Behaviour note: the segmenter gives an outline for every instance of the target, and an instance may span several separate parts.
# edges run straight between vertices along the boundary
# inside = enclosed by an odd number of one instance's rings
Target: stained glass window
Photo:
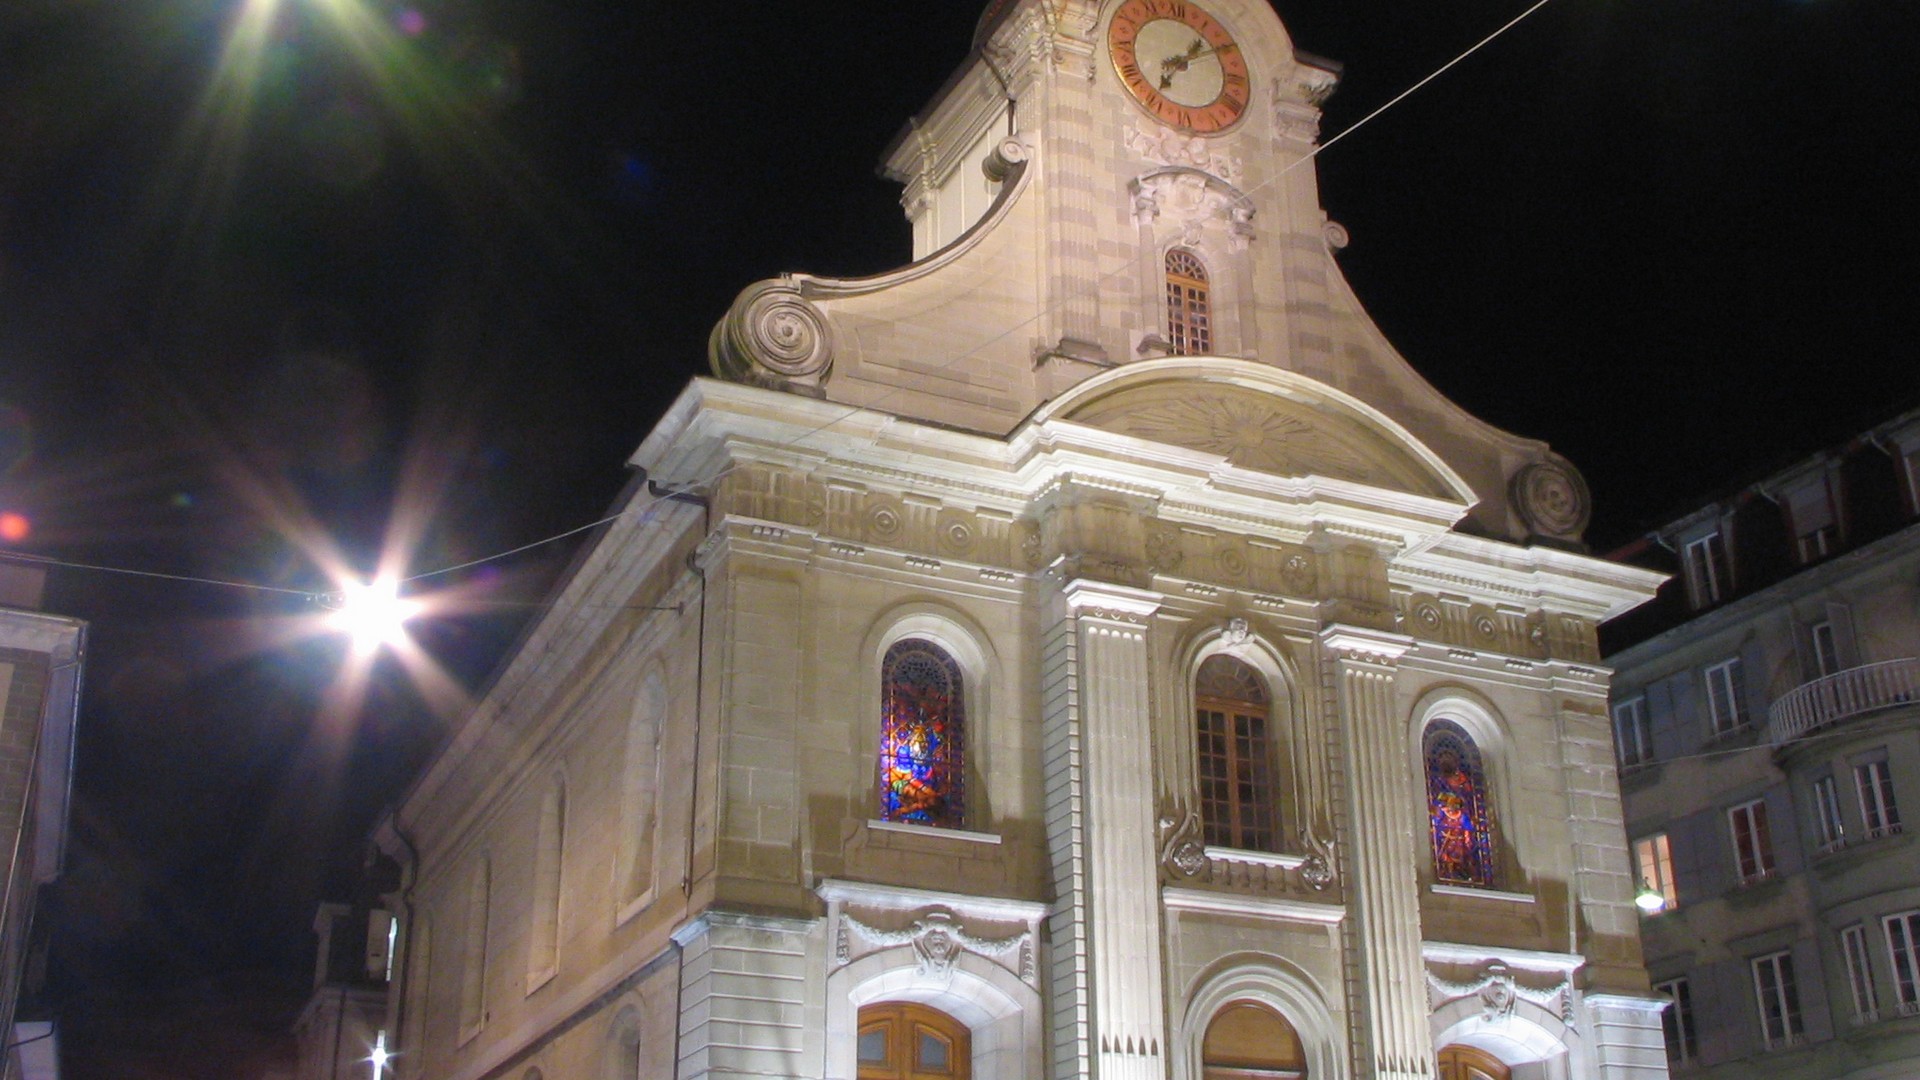
[[[965,712],[962,674],[956,662],[942,649],[925,640],[909,639],[893,644],[884,657],[881,674],[882,694],[880,772],[881,819],[888,821],[958,828],[964,823]]]
[[[1176,355],[1199,355],[1211,351],[1210,289],[1207,269],[1197,255],[1184,249],[1175,248],[1166,255],[1166,284],[1171,352]]]
[[[1274,850],[1275,820],[1268,735],[1268,695],[1264,682],[1254,669],[1230,656],[1216,655],[1202,663],[1195,685],[1199,799],[1206,844],[1252,850]]]
[[[1431,833],[1436,881],[1447,884],[1492,887],[1495,865],[1491,808],[1481,756],[1470,735],[1458,725],[1448,720],[1437,720],[1428,725],[1423,743]]]

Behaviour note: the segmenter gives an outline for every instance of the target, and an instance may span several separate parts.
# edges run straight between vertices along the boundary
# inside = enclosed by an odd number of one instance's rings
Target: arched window
[[[1268,688],[1257,671],[1233,657],[1218,654],[1202,662],[1195,684],[1199,802],[1206,844],[1250,850],[1273,850],[1278,831],[1272,780],[1272,755],[1269,741],[1270,713]]]
[[[1495,879],[1494,829],[1490,796],[1480,753],[1471,736],[1460,725],[1445,719],[1432,721],[1427,727],[1422,743],[1436,881],[1445,884],[1491,887]]]
[[[961,668],[947,652],[927,640],[909,638],[896,643],[886,652],[881,668],[881,710],[879,766],[880,818],[885,821],[958,828],[965,822],[965,697]]]
[[[969,1029],[944,1013],[916,1004],[892,1003],[863,1007],[859,1013],[857,1055],[859,1080],[967,1080],[970,1074],[971,1054]]]
[[[1278,1013],[1262,1005],[1243,1001],[1229,1005],[1218,1013],[1209,1024],[1202,1045],[1203,1080],[1304,1080],[1308,1075],[1304,1048],[1294,1028]]]
[[[661,745],[668,703],[664,684],[657,673],[644,679],[629,718],[622,773],[622,809],[626,823],[620,834],[617,899],[624,917],[652,898],[656,877],[656,841],[661,780]]]
[[[1168,317],[1168,339],[1173,355],[1195,355],[1208,353],[1212,350],[1209,277],[1205,265],[1196,254],[1182,247],[1168,251],[1166,258],[1166,282]]]
[[[560,913],[565,842],[567,801],[564,781],[556,776],[543,796],[536,837],[533,902],[527,978],[527,993],[542,985],[557,972],[560,934]]]

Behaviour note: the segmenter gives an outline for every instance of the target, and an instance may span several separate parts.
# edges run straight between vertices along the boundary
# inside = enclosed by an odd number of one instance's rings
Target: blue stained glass
[[[891,646],[883,660],[880,771],[881,816],[883,820],[957,828],[964,822],[964,751],[965,719],[962,678],[957,663],[944,651],[924,640],[908,639]]]
[[[1484,770],[1478,750],[1469,734],[1452,721],[1440,720],[1430,724],[1423,742],[1435,876],[1441,883],[1491,887],[1494,883],[1493,830]]]

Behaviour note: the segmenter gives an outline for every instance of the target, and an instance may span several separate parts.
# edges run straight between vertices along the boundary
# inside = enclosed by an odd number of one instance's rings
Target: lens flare
[[[31,532],[31,521],[25,516],[15,512],[0,513],[0,540],[9,543],[19,543],[27,539]]]
[[[422,610],[419,602],[401,598],[398,593],[398,583],[390,579],[381,579],[370,583],[348,586],[340,596],[340,605],[330,620],[334,628],[349,635],[355,651],[361,655],[369,654],[384,646],[400,645],[406,638],[405,624]]]

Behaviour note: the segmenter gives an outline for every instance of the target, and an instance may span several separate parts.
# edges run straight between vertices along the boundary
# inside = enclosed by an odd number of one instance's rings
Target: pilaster
[[[1059,897],[1054,918],[1054,1046],[1051,1074],[1059,1078],[1093,1075],[1105,1080],[1160,1080],[1168,1074],[1155,847],[1147,621],[1160,604],[1159,596],[1142,590],[1081,579],[1063,587],[1061,625],[1048,650],[1046,681],[1049,775],[1048,821]]]
[[[1332,675],[1344,745],[1347,814],[1351,829],[1349,913],[1350,963],[1358,978],[1350,981],[1356,1075],[1392,1080],[1429,1080],[1435,1068],[1424,983],[1417,873],[1415,787],[1407,753],[1405,728],[1395,704],[1394,684],[1399,660],[1413,643],[1399,635],[1335,624],[1320,635],[1323,654]]]

